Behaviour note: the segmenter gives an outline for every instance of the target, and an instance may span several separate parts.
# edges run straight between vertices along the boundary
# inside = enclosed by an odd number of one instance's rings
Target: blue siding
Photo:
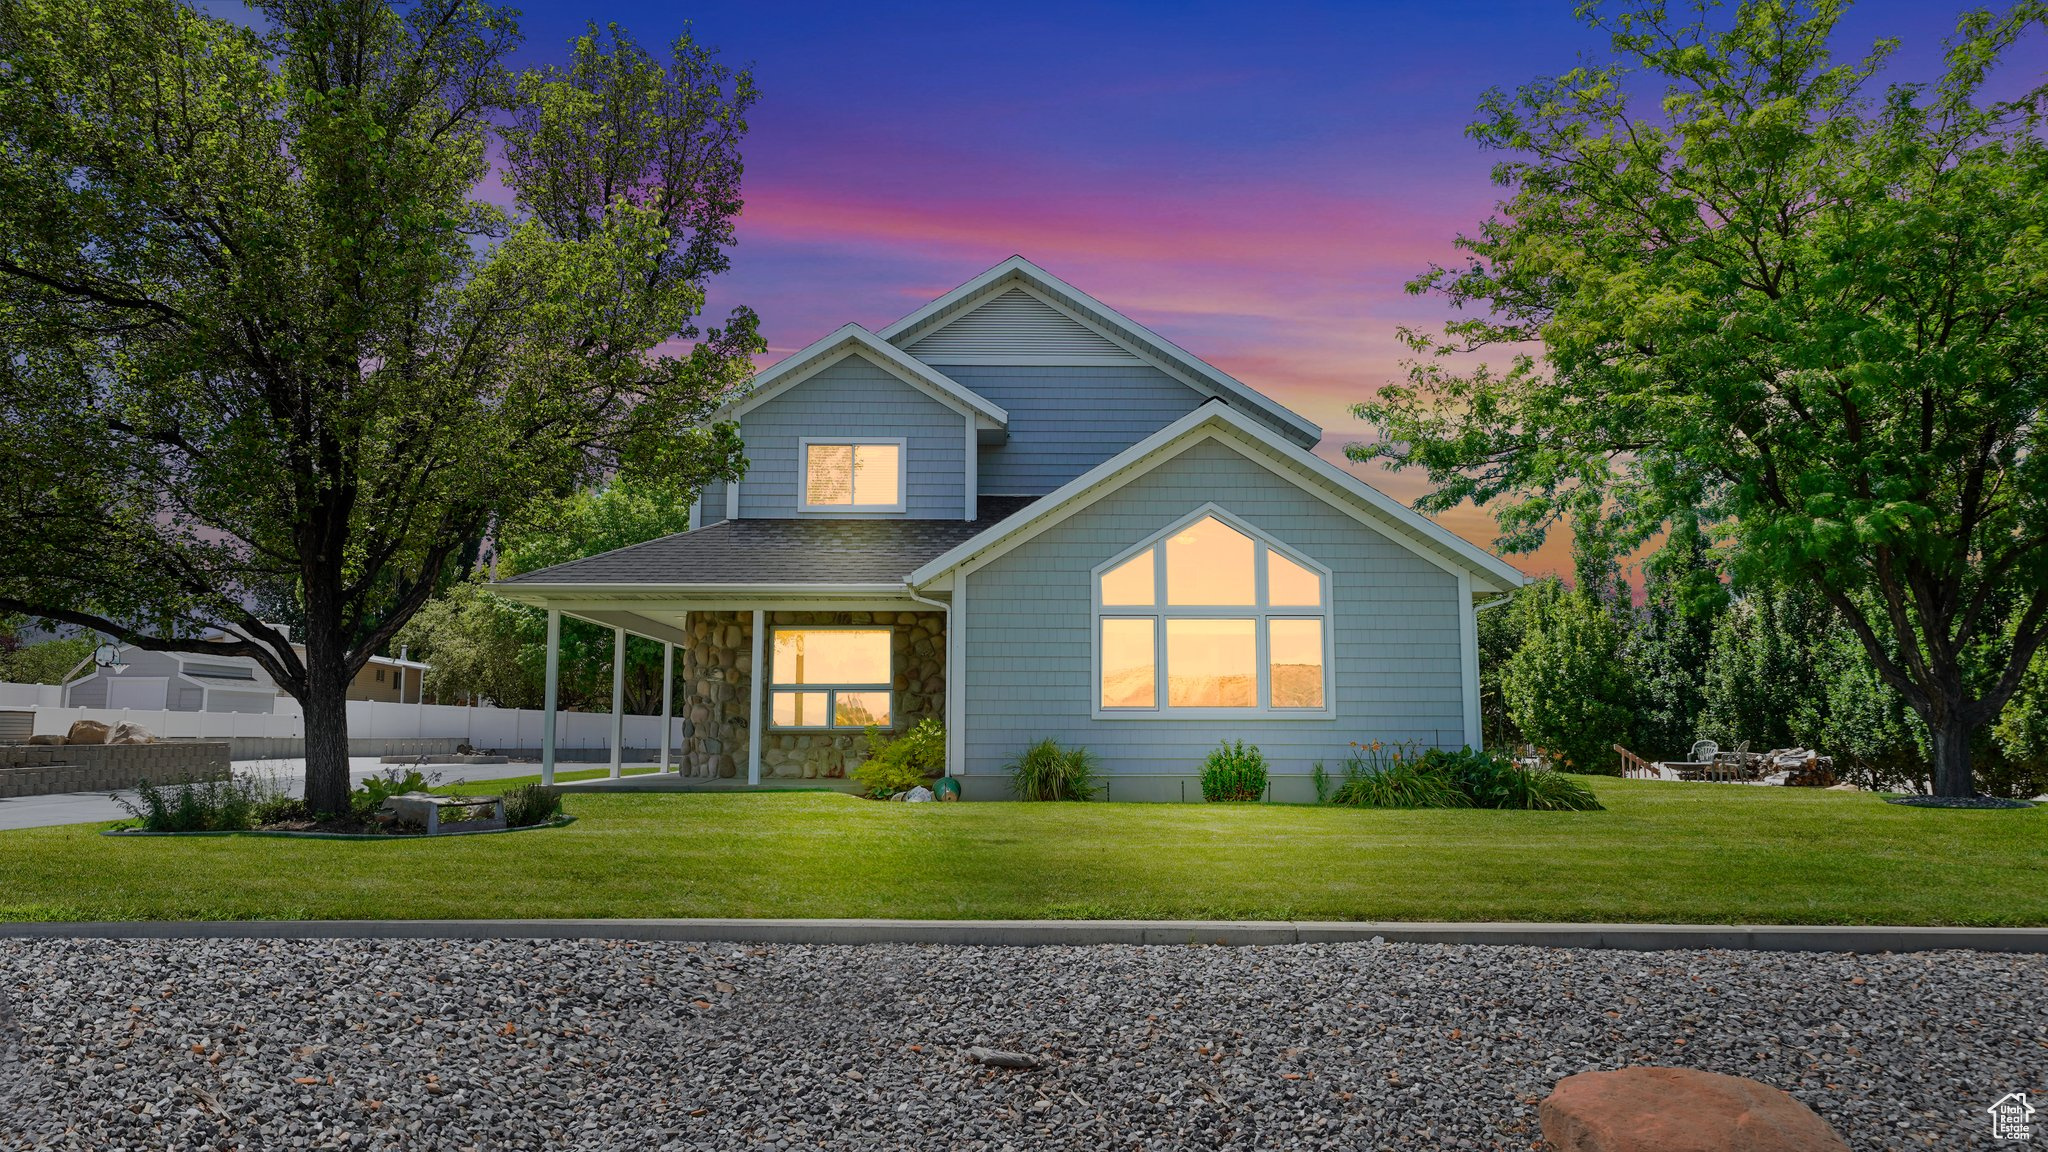
[[[1205,397],[1150,365],[1109,366],[1018,366],[934,363],[934,368],[1009,412],[1009,442],[980,448],[979,491],[991,495],[1042,495],[1053,490],[1199,406]]]
[[[1223,738],[1242,738],[1261,747],[1275,774],[1274,799],[1308,800],[1311,764],[1319,758],[1335,776],[1351,741],[1410,739],[1453,748],[1464,742],[1457,579],[1217,441],[1205,441],[967,577],[965,792],[972,799],[1006,794],[1001,768],[1031,742],[1049,736],[1096,751],[1111,782],[1112,799],[1160,799],[1197,798],[1201,758]],[[1336,716],[1330,719],[1100,720],[1092,718],[1092,568],[1211,501],[1332,569],[1335,661],[1330,678]]]
[[[906,439],[906,513],[913,518],[960,518],[964,510],[966,416],[945,406],[864,356],[856,354],[836,362],[743,415],[740,427],[750,465],[740,485],[740,517],[792,517],[799,514],[798,457],[799,437],[902,437]],[[708,491],[705,524],[724,518],[724,486],[714,484],[716,509],[710,507],[714,492]]]

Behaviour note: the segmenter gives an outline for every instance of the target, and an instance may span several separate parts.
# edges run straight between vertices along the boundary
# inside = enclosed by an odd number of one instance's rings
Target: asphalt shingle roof
[[[548,585],[581,584],[851,584],[900,582],[918,567],[1031,503],[1032,497],[982,497],[976,520],[896,519],[754,518],[728,521],[503,579],[500,583]]]

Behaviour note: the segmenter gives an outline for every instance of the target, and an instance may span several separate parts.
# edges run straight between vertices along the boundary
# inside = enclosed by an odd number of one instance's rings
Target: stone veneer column
[[[692,611],[683,656],[682,679],[688,694],[684,714],[690,721],[679,766],[683,775],[732,779],[744,775],[749,749],[748,720],[751,666],[751,611]],[[808,625],[887,625],[892,631],[892,663],[895,712],[891,731],[902,732],[928,716],[944,719],[945,614],[931,611],[836,612],[779,610],[766,614],[771,626]],[[762,778],[841,778],[864,757],[865,743],[862,732],[768,732],[762,752]]]

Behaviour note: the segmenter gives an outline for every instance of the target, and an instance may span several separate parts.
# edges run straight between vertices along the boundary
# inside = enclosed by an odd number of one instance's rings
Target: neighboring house
[[[124,645],[118,649],[120,664],[114,667],[80,666],[79,672],[91,671],[65,683],[64,698],[66,707],[254,713],[272,713],[282,692],[271,676],[253,658],[157,652]],[[429,665],[402,658],[373,656],[348,687],[347,699],[421,702],[420,687]]]
[[[687,532],[499,581],[492,589],[511,599],[673,645],[686,700],[685,773],[745,778],[839,776],[861,757],[864,726],[898,731],[929,715],[947,725],[949,767],[970,799],[1006,795],[1005,765],[1044,736],[1097,754],[1117,799],[1180,799],[1219,740],[1243,739],[1261,747],[1277,775],[1275,797],[1305,799],[1315,761],[1335,774],[1353,741],[1406,739],[1448,748],[1480,742],[1475,608],[1524,582],[1515,569],[1313,454],[1320,428],[1018,256],[875,333],[851,324],[764,370],[725,415],[739,422],[750,466],[742,482],[707,488]]]

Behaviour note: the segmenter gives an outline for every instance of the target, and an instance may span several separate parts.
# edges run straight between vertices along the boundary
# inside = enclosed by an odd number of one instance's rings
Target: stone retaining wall
[[[750,677],[752,673],[752,611],[692,611],[680,672],[687,697],[688,730],[680,761],[685,775],[727,778],[744,777],[749,756]],[[778,610],[766,613],[769,625],[889,625],[893,635],[894,710],[891,731],[904,731],[927,716],[944,718],[945,613],[939,612],[839,612]],[[863,759],[865,744],[862,733],[767,732],[761,753],[763,778],[839,778]]]
[[[145,779],[153,784],[173,784],[187,781],[225,779],[231,776],[229,741],[174,741],[145,745],[0,745],[0,799],[70,792],[90,792],[129,789]]]

